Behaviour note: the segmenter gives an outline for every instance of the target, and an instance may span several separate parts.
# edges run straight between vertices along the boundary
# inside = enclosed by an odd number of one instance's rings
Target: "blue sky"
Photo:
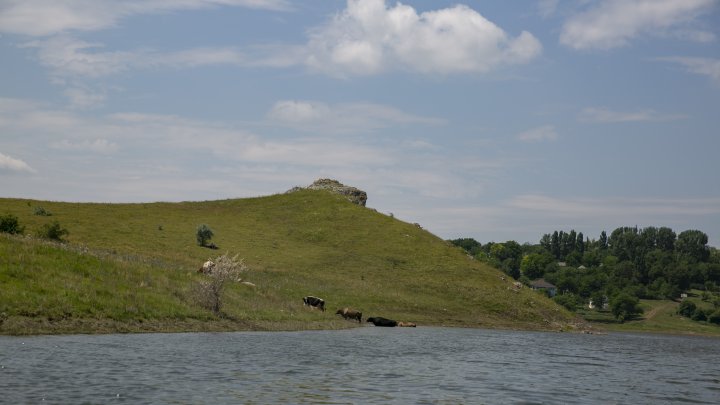
[[[473,237],[482,242],[512,240],[535,243],[546,232],[575,229],[592,238],[621,226],[669,226],[677,232],[698,228],[708,234],[712,246],[720,246],[720,4],[719,0],[437,1],[328,0],[323,1],[247,0],[0,0],[0,196],[70,201],[133,202],[202,200],[269,195],[328,176],[369,192],[368,206],[406,221],[416,222],[442,238]]]

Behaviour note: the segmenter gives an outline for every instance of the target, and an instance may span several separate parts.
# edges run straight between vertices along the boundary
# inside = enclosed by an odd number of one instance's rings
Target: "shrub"
[[[34,215],[43,216],[52,216],[52,213],[46,210],[41,206],[38,206],[34,208]]]
[[[696,308],[696,309],[691,316],[692,321],[705,321],[707,320],[707,316],[706,312],[702,309],[700,308]]]
[[[0,233],[18,234],[22,234],[25,228],[19,225],[19,221],[17,217],[11,214],[6,214],[8,215],[0,216]]]
[[[624,292],[617,295],[610,300],[610,304],[611,310],[616,319],[623,322],[643,312],[639,305],[639,299],[636,297]]]
[[[716,310],[716,311],[710,314],[707,318],[708,322],[720,325],[720,310]]]
[[[215,264],[207,278],[198,283],[195,288],[195,300],[202,306],[212,311],[217,315],[220,315],[222,304],[222,294],[224,287],[227,282],[240,281],[240,275],[249,269],[241,259],[237,261],[237,255],[231,258],[224,254],[211,261]]]
[[[210,240],[211,240],[214,235],[213,231],[206,224],[202,224],[198,226],[196,233],[196,237],[198,245],[205,247]]]
[[[576,295],[571,293],[565,293],[567,294],[557,295],[552,299],[556,302],[571,311],[575,311],[579,305],[580,301]]]
[[[685,300],[683,300],[679,306],[678,309],[677,313],[681,315],[686,317],[690,317],[694,314],[697,309],[697,308],[696,304],[691,301]]]
[[[62,241],[63,236],[70,234],[68,230],[61,227],[58,221],[53,221],[52,223],[43,225],[38,231],[38,237],[53,240]]]

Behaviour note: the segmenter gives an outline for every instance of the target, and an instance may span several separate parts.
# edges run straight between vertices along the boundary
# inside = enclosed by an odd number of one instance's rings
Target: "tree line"
[[[591,300],[596,303],[606,303],[620,296],[632,299],[678,299],[683,292],[693,289],[715,292],[720,289],[720,250],[708,246],[708,236],[700,230],[687,230],[677,234],[669,227],[619,227],[608,235],[604,230],[597,239],[589,239],[581,232],[559,230],[543,235],[537,244],[520,244],[515,241],[480,243],[471,238],[456,239],[449,242],[461,247],[476,258],[485,261],[517,279],[526,282],[542,278],[556,286],[558,293],[557,301],[570,308],[579,306]]]

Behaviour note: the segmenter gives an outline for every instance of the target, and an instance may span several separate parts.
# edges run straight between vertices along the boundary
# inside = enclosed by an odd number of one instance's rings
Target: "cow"
[[[366,322],[372,322],[375,326],[386,327],[394,327],[398,325],[397,321],[381,317],[370,317],[369,319],[368,317]]]
[[[198,273],[202,273],[209,274],[211,273],[215,266],[214,262],[210,260],[208,260],[198,269]]]
[[[309,306],[312,308],[317,308],[323,311],[324,313],[325,309],[325,301],[321,298],[320,298],[313,296],[307,296],[303,298],[303,302],[305,306]]]
[[[336,314],[340,314],[344,319],[354,319],[358,321],[358,323],[361,323],[362,317],[362,312],[357,311],[353,309],[346,307],[345,308],[339,309],[337,310]]]
[[[417,326],[416,323],[411,322],[407,322],[401,321],[399,322],[398,322],[397,326],[402,327],[415,327]]]

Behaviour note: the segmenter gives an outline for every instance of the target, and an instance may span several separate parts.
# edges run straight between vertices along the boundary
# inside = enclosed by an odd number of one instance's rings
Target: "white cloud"
[[[277,102],[267,114],[267,118],[273,122],[298,129],[316,132],[362,132],[397,125],[409,125],[413,124],[430,125],[439,125],[445,123],[442,119],[409,114],[390,106],[368,103],[343,103],[332,105],[316,101],[300,100],[283,100]]]
[[[28,42],[23,47],[38,49],[38,58],[42,64],[49,68],[54,75],[60,77],[94,78],[116,74],[133,69],[172,68],[188,68],[212,65],[246,65],[250,63],[242,53],[233,48],[197,48],[173,52],[160,52],[147,49],[131,51],[96,51],[102,49],[103,45],[80,40],[67,36],[58,36],[47,40]]]
[[[613,111],[606,108],[600,108],[590,107],[582,110],[577,118],[582,122],[595,123],[610,123],[633,122],[649,122],[668,121],[687,118],[687,115],[677,114],[662,114],[650,109],[643,110],[632,112],[627,112]]]
[[[538,5],[538,10],[541,17],[547,18],[555,14],[560,0],[539,0]]]
[[[704,41],[715,37],[711,32],[693,29],[694,35],[687,35],[686,27],[696,23],[697,17],[707,11],[716,4],[716,0],[608,0],[600,2],[589,9],[574,16],[565,22],[560,37],[560,43],[575,49],[608,49],[626,45],[633,39],[641,35],[668,34],[687,39],[698,39]]]
[[[512,208],[538,212],[556,217],[568,217],[577,218],[597,216],[609,217],[613,216],[636,220],[652,217],[660,217],[664,215],[673,216],[695,216],[715,214],[720,214],[720,198],[675,199],[649,198],[571,198],[555,198],[542,195],[521,195],[509,201],[508,206]]]
[[[714,83],[720,85],[720,59],[689,57],[670,57],[668,58],[660,58],[660,60],[677,63],[685,67],[689,72],[710,77]]]
[[[405,70],[426,73],[483,73],[502,65],[526,63],[540,54],[542,49],[540,42],[527,31],[512,39],[499,27],[471,8],[462,5],[420,13],[410,6],[399,3],[389,8],[384,0],[348,0],[346,9],[327,24],[312,31],[307,46],[308,55],[305,63],[314,69],[333,75],[367,75],[389,70]]]
[[[118,150],[118,145],[105,139],[86,140],[78,141],[71,141],[66,139],[60,140],[62,141],[52,143],[51,147],[59,150],[87,152],[106,154],[114,152]]]
[[[28,172],[32,173],[36,171],[22,160],[0,153],[0,173],[5,172]]]
[[[121,1],[111,0],[5,0],[0,7],[0,32],[33,36],[48,36],[73,31],[94,31],[116,26],[121,19],[133,15],[163,13],[178,10],[197,9],[218,6],[235,6],[283,11],[292,9],[289,1],[283,0],[180,0],[176,1],[158,0],[125,0]]]
[[[556,131],[554,126],[550,125],[540,127],[531,129],[523,132],[517,135],[517,139],[524,142],[533,142],[550,141],[554,141],[558,139],[558,135]]]
[[[96,108],[102,106],[106,98],[105,93],[94,92],[82,87],[72,87],[65,90],[64,94],[69,100],[73,108],[84,109]]]

